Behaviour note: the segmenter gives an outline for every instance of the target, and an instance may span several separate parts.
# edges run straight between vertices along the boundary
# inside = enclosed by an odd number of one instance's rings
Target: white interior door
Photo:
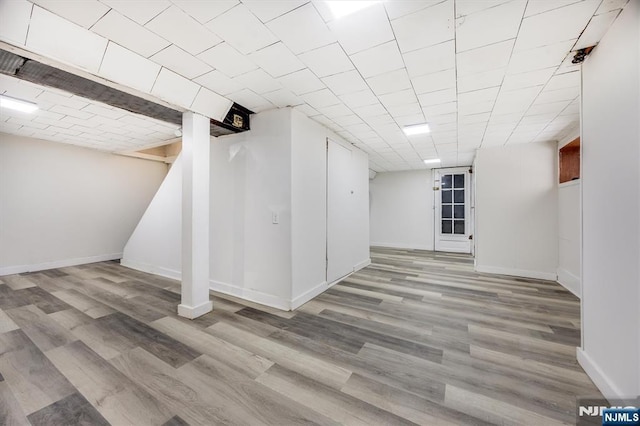
[[[331,283],[353,272],[354,263],[353,258],[352,242],[350,237],[354,216],[352,199],[354,191],[350,186],[353,181],[350,176],[352,151],[334,141],[328,140],[327,145],[327,283]]]
[[[435,222],[435,251],[471,253],[471,241],[469,237],[473,234],[471,215],[471,194],[470,175],[468,167],[460,168],[440,169],[434,170]]]

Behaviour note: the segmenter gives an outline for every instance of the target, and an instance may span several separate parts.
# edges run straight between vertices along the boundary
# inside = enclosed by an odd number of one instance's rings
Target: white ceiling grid
[[[0,94],[35,103],[40,108],[34,113],[27,113],[4,109],[0,109],[0,132],[72,144],[111,152],[128,151],[174,139],[177,126],[80,97],[58,90],[44,87],[22,80],[0,74]]]
[[[597,43],[628,0],[387,0],[342,18],[334,19],[328,5],[322,0],[221,0],[215,1],[169,0],[140,1],[136,0],[0,0],[0,14],[15,18],[0,27],[1,39],[76,65],[105,78],[155,95],[182,108],[215,111],[216,93],[256,111],[291,106],[325,125],[370,154],[370,167],[377,171],[426,168],[422,159],[440,157],[443,166],[470,165],[479,147],[560,139],[579,124],[579,67],[571,64],[570,50]],[[400,127],[427,122],[432,126],[431,134],[407,138]]]

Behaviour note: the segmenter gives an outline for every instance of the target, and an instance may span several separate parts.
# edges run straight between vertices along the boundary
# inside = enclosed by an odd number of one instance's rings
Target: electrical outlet
[[[276,212],[272,212],[272,223],[275,224],[279,224],[279,214]]]

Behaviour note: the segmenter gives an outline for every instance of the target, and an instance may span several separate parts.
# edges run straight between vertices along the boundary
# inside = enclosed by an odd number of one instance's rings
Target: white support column
[[[203,315],[212,310],[212,303],[209,299],[209,227],[210,221],[209,208],[210,186],[210,149],[209,118],[192,112],[183,113],[182,139],[182,272],[181,303],[178,307],[178,315],[192,319]]]

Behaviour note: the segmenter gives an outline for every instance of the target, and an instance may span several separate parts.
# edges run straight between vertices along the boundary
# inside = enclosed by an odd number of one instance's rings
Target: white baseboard
[[[423,244],[401,243],[391,243],[375,242],[371,242],[370,245],[371,247],[390,248],[402,249],[413,250],[424,250],[433,251],[434,249],[433,244]]]
[[[199,317],[207,313],[212,311],[213,306],[212,301],[208,301],[194,307],[182,304],[178,304],[178,315],[190,319],[194,319]]]
[[[354,267],[354,272],[358,271],[370,265],[371,263],[371,259],[369,258],[365,260],[356,264]]]
[[[291,302],[291,311],[296,309],[317,296],[325,291],[329,288],[326,281],[323,282],[312,288],[301,295],[294,298]]]
[[[255,290],[239,287],[235,285],[214,280],[210,280],[210,289],[222,293],[234,296],[254,302],[275,308],[287,311],[291,310],[291,301],[283,298],[265,293]]]
[[[122,252],[116,253],[100,255],[69,259],[65,259],[35,264],[21,265],[2,267],[0,269],[0,276],[31,272],[35,272],[45,270],[79,265],[114,260],[122,258]]]
[[[562,268],[558,268],[557,273],[557,280],[559,284],[560,284],[572,293],[579,298],[581,297],[581,283],[580,278],[566,270]]]
[[[618,400],[625,400],[632,397],[628,395],[624,395],[622,391],[612,382],[592,358],[582,348],[578,347],[576,352],[578,362],[603,395],[609,400],[617,399]]]
[[[129,268],[148,273],[161,276],[167,278],[174,279],[180,281],[181,279],[181,271],[174,270],[166,268],[132,260],[123,258],[121,261],[121,265]]]
[[[516,269],[500,267],[475,265],[476,272],[497,274],[514,276],[519,277],[557,281],[557,274],[555,273],[535,271]]]

